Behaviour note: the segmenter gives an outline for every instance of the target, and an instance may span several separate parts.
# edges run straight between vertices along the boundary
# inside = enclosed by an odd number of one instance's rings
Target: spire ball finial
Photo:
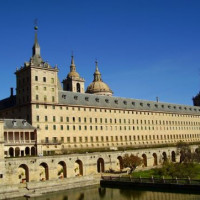
[[[38,26],[34,26],[34,30],[38,30]]]

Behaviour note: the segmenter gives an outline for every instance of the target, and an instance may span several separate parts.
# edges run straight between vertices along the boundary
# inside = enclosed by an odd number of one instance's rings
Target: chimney
[[[10,95],[12,98],[13,94],[13,88],[10,88]]]

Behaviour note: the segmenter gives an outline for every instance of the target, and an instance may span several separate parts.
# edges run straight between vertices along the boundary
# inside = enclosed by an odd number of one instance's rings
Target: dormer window
[[[12,122],[13,126],[17,126],[17,124],[16,120],[13,120]]]
[[[123,101],[124,104],[127,105],[127,101]]]
[[[161,105],[162,108],[164,108],[164,105]]]
[[[159,105],[155,104],[155,107],[158,108],[158,106]]]
[[[104,100],[106,101],[104,102],[109,103],[109,100],[107,99]]]
[[[96,102],[99,102],[99,98],[95,98]]]
[[[143,106],[143,103],[140,103],[140,106]]]
[[[150,107],[150,104],[148,102],[147,106]]]
[[[180,111],[182,108],[183,107],[179,107]]]
[[[113,101],[116,103],[114,104],[118,104],[118,100]]]
[[[89,101],[89,97],[85,97],[85,100],[88,101]]]
[[[27,125],[27,121],[25,120],[23,120],[22,123],[25,127]]]
[[[174,106],[174,109],[176,109],[176,106]]]
[[[171,107],[172,106],[168,105],[168,108],[171,109]]]
[[[74,96],[74,99],[77,100],[78,100],[78,96]]]
[[[135,102],[132,102],[132,105],[135,106]]]

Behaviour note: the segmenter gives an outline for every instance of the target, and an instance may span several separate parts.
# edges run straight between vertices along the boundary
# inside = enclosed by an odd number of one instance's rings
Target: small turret
[[[80,76],[78,72],[76,72],[76,68],[74,60],[74,57],[72,53],[71,60],[70,71],[67,76],[66,79],[63,80],[63,90],[67,91],[76,92],[84,93],[84,84],[85,80],[82,78]]]

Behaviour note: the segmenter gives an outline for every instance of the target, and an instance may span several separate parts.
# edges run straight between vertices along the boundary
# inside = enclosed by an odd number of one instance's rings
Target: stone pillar
[[[15,144],[15,132],[13,132],[13,141]]]

